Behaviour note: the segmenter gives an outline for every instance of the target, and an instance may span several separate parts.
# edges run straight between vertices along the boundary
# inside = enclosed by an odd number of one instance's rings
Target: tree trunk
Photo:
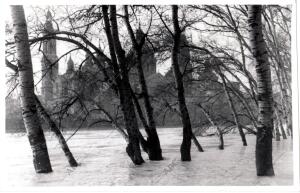
[[[241,91],[237,89],[237,91],[225,76],[224,77],[227,81],[228,82],[231,84],[231,87],[226,87],[231,90],[235,96],[239,99],[245,108],[247,112],[251,119],[251,123],[252,122],[254,127],[257,128],[256,118],[255,118],[253,110],[251,109],[248,103],[244,97]]]
[[[276,141],[280,141],[280,134],[278,126],[279,128],[279,124],[278,120],[276,125],[274,122],[274,126],[275,130],[274,128],[275,136]]]
[[[197,148],[199,152],[204,152],[203,148],[202,147],[199,142],[195,136],[193,132],[192,133],[192,138],[193,142]],[[175,113],[180,117],[181,117],[181,114],[177,109],[173,108],[172,107],[167,101],[164,101],[165,104],[163,105],[165,106],[170,110]]]
[[[197,104],[197,105],[202,111],[211,124],[211,125],[217,129],[217,133],[219,138],[219,149],[222,150],[224,149],[224,143],[223,134],[220,128],[216,125],[211,116],[201,105],[202,104]]]
[[[275,108],[274,107],[275,113],[275,115],[278,122],[278,126],[280,129],[283,139],[287,139],[287,137],[283,127],[282,121],[279,115],[279,113],[277,109]]]
[[[45,137],[38,117],[35,100],[34,89],[34,85],[32,65],[29,42],[28,41],[28,37],[27,26],[24,13],[23,6],[15,5],[11,7],[11,11],[13,23],[14,32],[14,36],[17,54],[18,61],[19,83],[21,103],[22,115],[27,134],[31,147],[33,154],[33,162],[35,169],[36,173],[48,173],[52,171],[51,164],[49,158]]]
[[[153,115],[153,108],[151,104],[148,92],[147,84],[146,83],[142,65],[143,46],[145,39],[144,40],[145,36],[141,41],[142,42],[138,42],[137,38],[135,37],[131,26],[129,20],[129,16],[127,7],[125,4],[124,9],[125,21],[127,29],[129,33],[132,43],[132,44],[137,56],[137,66],[139,78],[140,86],[141,84],[142,94],[144,101],[145,108],[148,121],[148,125],[144,124],[148,137],[147,140],[148,150],[147,152],[150,160],[163,160],[161,147],[160,145],[160,141],[156,130],[156,126],[155,121]],[[135,104],[138,104],[138,102],[135,98],[136,101]]]
[[[141,155],[141,153],[139,145],[140,141],[138,124],[137,121],[134,109],[133,100],[132,102],[131,91],[127,88],[130,87],[129,82],[127,82],[127,86],[124,82],[122,86],[122,91],[120,91],[124,94],[120,94],[122,110],[124,115],[125,125],[129,138],[129,142],[126,148],[126,151],[132,160],[136,165],[141,165],[144,161]]]
[[[215,63],[219,75],[220,75],[222,82],[223,88],[227,98],[234,120],[235,123],[237,127],[242,140],[243,146],[247,146],[247,142],[241,124],[240,124],[238,116],[233,102],[232,97],[231,97],[229,92],[227,88],[227,84],[225,78],[224,79],[224,74],[222,73],[218,62]]]
[[[104,5],[103,4],[102,8],[106,34],[108,42],[109,48],[114,74],[115,79],[118,89],[121,106],[124,117],[125,125],[127,131],[128,137],[128,144],[126,148],[127,153],[133,162],[133,163],[137,165],[141,165],[144,161],[141,155],[141,152],[139,144],[140,140],[140,134],[136,117],[133,103],[131,89],[128,77],[127,65],[126,64],[125,52],[122,48],[119,39],[116,15],[116,7],[112,5],[110,7],[110,19],[108,16],[108,6]]]
[[[263,38],[261,17],[262,7],[261,5],[249,5],[248,8],[248,15],[250,43],[255,62],[256,62],[256,68],[258,91],[258,103],[259,113],[257,133],[256,148],[256,168],[258,176],[273,176],[274,172],[272,160],[272,141],[273,119],[273,102],[271,78],[270,66],[267,53],[266,46],[265,42]]]
[[[194,134],[193,132],[192,134],[192,139],[199,152],[204,152],[203,148],[202,147],[198,141],[195,135]]]
[[[288,110],[287,108],[288,98],[286,94],[286,90],[285,90],[283,85],[281,79],[280,67],[276,68],[276,66],[274,66],[275,72],[276,73],[279,84],[281,96],[281,100],[280,101],[281,107],[283,114],[284,121],[286,125],[287,129],[288,129],[289,122],[288,119]],[[279,64],[278,66],[280,66]]]
[[[36,95],[35,94],[36,106],[38,111],[43,120],[49,125],[50,129],[55,135],[68,161],[70,166],[73,167],[77,167],[78,165],[78,164],[70,150],[66,142],[66,141],[61,132],[54,121],[51,118],[42,105],[40,101]]]
[[[154,160],[158,161],[159,160],[163,160],[162,153],[158,136],[155,127],[155,131],[154,135],[152,129],[150,129],[150,125],[148,125],[143,113],[141,107],[137,98],[132,90],[131,89],[133,99],[137,112],[142,123],[145,129],[146,133],[148,137],[146,141],[140,133],[140,139],[141,145],[144,151],[148,154],[149,158],[149,160]]]
[[[162,151],[160,145],[160,141],[156,130],[156,126],[153,115],[153,110],[152,106],[150,102],[149,96],[145,79],[142,67],[142,54],[138,52],[138,66],[137,64],[138,70],[140,83],[142,90],[143,97],[146,111],[146,114],[148,119],[149,131],[147,140],[148,146],[149,144],[148,151],[148,155],[150,160],[162,160]]]
[[[180,148],[181,154],[181,160],[184,161],[191,161],[191,156],[190,152],[191,146],[192,132],[190,118],[188,110],[186,105],[184,91],[183,81],[178,62],[178,55],[180,51],[180,37],[181,31],[179,26],[178,17],[178,6],[176,5],[172,5],[172,20],[174,28],[173,40],[172,57],[171,57],[173,72],[175,79],[177,90],[177,94],[182,123],[183,125],[183,140]]]

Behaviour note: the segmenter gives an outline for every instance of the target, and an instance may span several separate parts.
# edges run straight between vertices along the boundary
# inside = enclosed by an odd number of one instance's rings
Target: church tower
[[[41,61],[42,67],[42,97],[45,102],[47,102],[53,100],[54,96],[54,87],[55,81],[58,77],[58,63],[57,61],[58,59],[56,51],[56,40],[52,39],[53,40],[48,40],[44,41],[42,46],[43,56]],[[46,35],[54,32],[54,29],[52,23],[53,19],[50,11],[48,9],[48,11],[46,15],[46,20],[43,34]]]
[[[71,55],[67,63],[67,68],[66,73],[69,74],[74,72],[75,71],[74,68],[74,63],[71,57]]]

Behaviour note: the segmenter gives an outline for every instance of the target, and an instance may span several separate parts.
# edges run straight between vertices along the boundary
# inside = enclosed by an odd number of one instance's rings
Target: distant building
[[[106,63],[105,59],[97,55],[94,56],[99,60],[100,64],[95,63],[91,55],[86,54],[85,62],[76,71],[74,61],[70,55],[67,64],[67,69],[65,73],[61,75],[58,74],[59,65],[57,61],[58,59],[56,51],[56,40],[43,41],[43,47],[42,70],[43,74],[42,85],[42,99],[47,105],[54,101],[59,101],[64,98],[72,96],[74,93],[81,94],[82,99],[88,101],[91,99],[100,102],[107,111],[113,114],[118,109],[119,103],[119,99],[110,87],[105,78],[102,71],[98,65],[100,65],[105,68],[110,76],[114,77],[111,67]],[[220,96],[218,93],[222,92],[222,87],[218,82],[218,77],[214,72],[207,59],[199,63],[197,69],[191,61],[191,52],[189,48],[184,46],[189,42],[183,33],[181,39],[181,50],[179,56],[179,67],[182,74],[184,83],[186,100],[191,111],[191,120],[197,122],[206,119],[204,116],[200,117],[201,111],[192,103],[204,102],[205,97],[214,97],[214,95],[225,99],[214,103],[216,110],[221,112],[225,115],[230,116],[228,105],[224,93]],[[155,52],[149,43],[145,42],[143,48],[142,65],[144,74],[149,91],[150,97],[164,97],[168,102],[176,104],[176,96],[175,83],[173,75],[172,68],[164,75],[157,73],[157,60],[155,56]],[[156,119],[158,126],[164,123],[175,125],[180,124],[180,120],[178,116],[175,112],[169,112],[167,116],[163,115],[161,110],[162,104],[153,101],[153,106],[156,113]],[[135,54],[133,48],[128,54],[132,62],[129,66],[129,79],[134,91],[140,94],[141,88],[139,82],[139,77],[136,65]],[[48,10],[45,26],[45,34],[54,32],[51,13]],[[143,33],[141,29],[137,29],[136,34],[138,42],[142,39]],[[95,119],[99,118],[99,114],[92,115]],[[239,86],[237,83],[233,83],[237,89]],[[71,113],[75,113],[75,110],[71,108]],[[177,104],[173,107],[177,109]]]
[[[42,51],[43,51],[43,55],[41,63],[42,65],[42,87],[41,87],[43,99],[46,101],[48,101],[52,100],[55,93],[54,92],[54,83],[58,76],[58,59],[56,51],[56,40],[52,39],[53,40],[48,40],[43,42]],[[53,19],[51,14],[48,10],[46,17],[45,29],[44,30],[44,35],[55,32],[53,27],[52,22]]]
[[[75,64],[71,56],[69,58],[67,62],[67,69],[65,73],[61,75],[58,72],[59,66],[57,54],[56,39],[52,39],[43,42],[43,56],[41,61],[42,69],[42,86],[41,88],[42,92],[41,96],[43,101],[47,103],[58,100],[64,97],[71,96],[74,91],[78,92],[82,85],[83,80],[80,80],[82,77],[78,70],[75,70]],[[80,72],[85,73],[96,73],[97,67],[92,61],[91,57],[87,55],[85,63],[84,63]],[[44,34],[46,34],[54,32],[53,25],[52,26],[53,19],[51,14],[48,10],[46,17],[46,20]]]

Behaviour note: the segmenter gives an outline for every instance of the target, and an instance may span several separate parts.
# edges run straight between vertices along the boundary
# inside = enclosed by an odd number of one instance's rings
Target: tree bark
[[[258,88],[258,103],[259,113],[257,133],[256,148],[256,168],[258,176],[273,176],[274,172],[272,160],[272,141],[273,119],[273,99],[271,79],[270,65],[268,59],[267,51],[265,42],[263,38],[261,17],[262,7],[261,5],[249,5],[248,8],[248,17],[249,29],[250,43],[252,51],[256,65],[257,82]]]
[[[191,124],[189,113],[186,105],[184,91],[183,81],[178,62],[178,55],[180,52],[180,39],[181,31],[179,26],[178,17],[178,6],[176,5],[172,5],[172,20],[174,29],[173,40],[173,45],[172,50],[171,59],[173,70],[173,72],[177,89],[177,95],[181,117],[182,122],[183,126],[183,140],[180,148],[181,156],[181,160],[184,161],[191,161],[191,156],[190,152],[191,146],[192,133]]]
[[[31,56],[28,38],[27,25],[23,8],[23,6],[17,5],[11,6],[12,21],[13,19],[14,36],[16,48],[18,63],[19,81],[20,95],[21,101],[22,115],[27,134],[33,154],[33,162],[36,173],[48,173],[52,171],[52,169],[48,153],[45,137],[38,116],[35,100],[34,89],[34,85],[32,65]]]

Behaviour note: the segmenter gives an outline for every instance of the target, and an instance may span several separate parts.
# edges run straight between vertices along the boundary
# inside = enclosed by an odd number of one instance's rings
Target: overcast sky
[[[66,15],[66,11],[75,7],[70,5],[69,7],[63,6],[44,6],[33,7],[31,6],[24,6],[25,12],[26,17],[28,21],[28,25],[29,29],[35,23],[44,23],[46,18],[45,15],[46,11],[49,8],[55,10],[54,14],[54,18],[59,18],[64,15]],[[197,43],[200,37],[202,39],[209,38],[214,39],[218,41],[218,44],[228,45],[229,44],[236,44],[237,42],[232,41],[232,39],[227,38],[218,34],[214,35],[214,37],[210,34],[201,34],[198,32],[189,29],[186,33],[187,36],[192,39],[193,43]],[[38,82],[41,76],[40,69],[41,71],[41,61],[42,55],[37,51],[37,47],[31,50],[34,71],[35,73],[35,82]],[[57,53],[58,57],[64,54],[69,50],[73,49],[75,47],[68,43],[60,41],[56,41],[57,43]],[[85,57],[85,53],[82,51],[76,51],[72,53],[72,58],[77,66],[83,61]],[[163,74],[167,72],[171,64],[170,59],[163,63],[157,64],[157,71]],[[59,61],[59,74],[63,74],[65,71],[67,66],[66,63],[70,56],[70,54]],[[8,14],[5,14],[6,18],[5,18],[7,23],[11,23],[11,19],[9,10],[11,9],[8,6]],[[63,30],[68,28],[67,24],[63,22],[63,25],[59,26]],[[102,49],[108,50],[105,45],[102,45]],[[200,23],[197,27],[199,28],[203,27]],[[38,93],[39,91],[40,85],[38,85]],[[100,44],[98,43],[94,43],[95,45]],[[55,24],[53,28],[56,28]],[[99,41],[98,39],[94,41]]]

